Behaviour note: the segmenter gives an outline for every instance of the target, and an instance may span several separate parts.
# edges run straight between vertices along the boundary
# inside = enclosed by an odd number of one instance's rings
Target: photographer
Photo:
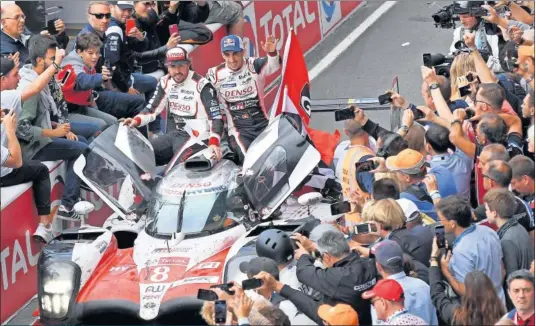
[[[486,31],[485,22],[481,17],[474,14],[477,9],[484,5],[484,1],[466,1],[459,3],[461,5],[455,9],[459,17],[462,26],[456,28],[453,34],[453,41],[450,47],[450,54],[453,54],[457,52],[455,45],[458,41],[463,41],[463,36],[468,32],[475,33],[476,35],[477,43],[476,43],[478,51],[489,54],[487,62],[488,67],[495,72],[502,72],[502,68],[499,59],[499,37],[496,35],[488,35]]]

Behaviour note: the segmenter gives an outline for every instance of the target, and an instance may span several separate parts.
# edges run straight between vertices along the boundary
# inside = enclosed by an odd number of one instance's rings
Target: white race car
[[[313,216],[332,222],[338,217],[330,214],[329,204],[317,193],[308,193],[296,199],[292,194],[320,161],[320,153],[301,136],[285,116],[278,116],[250,147],[242,167],[237,166],[227,153],[221,161],[215,164],[201,152],[171,170],[157,182],[145,176],[155,175],[154,157],[151,146],[137,131],[121,126],[110,127],[91,143],[91,153],[78,159],[75,164],[75,171],[93,191],[99,195],[115,212],[101,228],[83,224],[80,228],[66,231],[45,247],[38,263],[38,307],[40,324],[203,324],[199,314],[202,303],[197,297],[197,290],[238,278],[238,264],[255,255],[254,239],[264,230],[275,227],[287,232],[295,231]],[[119,198],[113,198],[103,189],[118,183],[121,189]],[[78,212],[86,215],[93,209],[89,202],[79,202],[75,207]],[[281,213],[277,220],[267,221],[276,210]]]

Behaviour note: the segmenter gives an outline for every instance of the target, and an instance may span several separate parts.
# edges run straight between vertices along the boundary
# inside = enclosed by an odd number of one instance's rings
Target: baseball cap
[[[403,252],[399,244],[394,241],[390,240],[383,240],[372,247],[371,250],[374,255],[377,262],[382,266],[400,266],[403,262]]]
[[[109,1],[109,3],[113,5],[117,5],[120,9],[134,9],[134,1]]]
[[[379,297],[389,301],[400,301],[404,299],[404,294],[403,289],[399,283],[395,280],[391,279],[383,279],[376,283],[376,284],[372,290],[364,292],[362,295],[362,299],[369,299],[375,297]]]
[[[242,39],[239,36],[235,35],[230,35],[223,37],[221,40],[221,52],[231,51],[234,52],[239,52],[244,50],[243,43]]]
[[[176,47],[171,49],[167,51],[166,58],[166,63],[169,65],[178,65],[188,63],[190,62],[188,54],[188,52],[184,49],[180,47]]]
[[[421,169],[426,164],[425,158],[422,154],[412,149],[403,149],[399,154],[395,156],[391,156],[386,159],[386,166],[389,170],[394,171],[400,171],[407,174],[412,175],[420,173]]]
[[[349,305],[340,303],[332,306],[325,304],[320,305],[318,309],[318,316],[327,323],[331,325],[343,325],[341,326],[359,325],[357,312]]]
[[[277,263],[273,260],[269,258],[263,257],[257,257],[248,261],[244,261],[239,264],[239,268],[242,273],[249,275],[256,275],[263,271],[271,274],[274,278],[279,279],[279,269]]]
[[[12,70],[15,68],[15,64],[13,60],[8,58],[7,56],[3,56],[1,57],[0,58],[0,76],[2,76],[6,75]]]
[[[405,198],[401,198],[401,199],[396,200],[399,205],[402,209],[406,218],[406,222],[410,222],[416,219],[420,216],[420,211],[414,202]]]

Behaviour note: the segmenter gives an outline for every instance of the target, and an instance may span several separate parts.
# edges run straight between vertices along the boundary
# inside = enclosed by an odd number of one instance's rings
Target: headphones
[[[385,159],[390,156],[389,149],[390,145],[398,138],[402,137],[398,134],[395,133],[390,135],[385,139],[382,147],[378,149],[376,155],[377,157],[381,157]]]

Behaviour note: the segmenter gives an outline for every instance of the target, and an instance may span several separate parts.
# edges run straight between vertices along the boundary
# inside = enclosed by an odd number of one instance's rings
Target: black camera
[[[435,27],[438,28],[450,29],[450,28],[454,29],[456,25],[455,24],[456,20],[459,20],[459,17],[455,15],[454,11],[457,4],[452,4],[442,8],[437,12],[432,15],[434,22]]]
[[[435,69],[437,75],[442,75],[449,79],[450,75],[450,68],[455,56],[450,55],[444,55],[439,53],[431,54],[426,52],[423,56],[423,65]]]

